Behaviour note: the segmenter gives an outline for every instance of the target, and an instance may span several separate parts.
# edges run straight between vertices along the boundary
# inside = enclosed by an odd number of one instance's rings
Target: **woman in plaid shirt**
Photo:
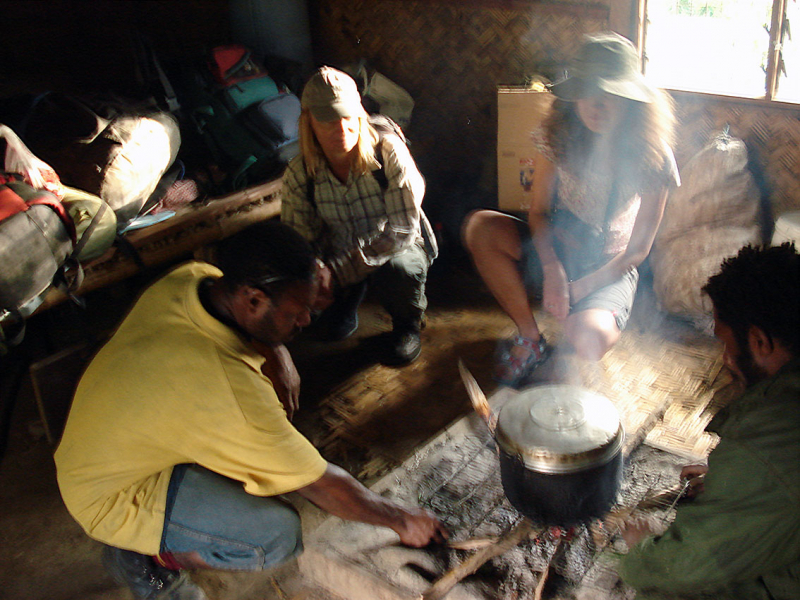
[[[370,123],[354,80],[345,73],[329,67],[321,67],[310,79],[303,90],[300,123],[301,153],[290,163],[284,176],[281,219],[296,230],[315,246],[319,262],[321,287],[317,309],[325,309],[318,322],[321,333],[328,340],[339,340],[350,336],[358,327],[357,310],[369,282],[376,290],[382,305],[392,318],[393,330],[388,336],[384,364],[402,365],[413,361],[421,351],[420,332],[427,303],[425,289],[427,272],[438,251],[430,225],[421,207],[425,185],[405,142],[399,135],[380,135]]]

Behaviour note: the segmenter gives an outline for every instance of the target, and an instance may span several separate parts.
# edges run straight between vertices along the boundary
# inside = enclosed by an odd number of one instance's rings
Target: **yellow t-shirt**
[[[264,359],[228,327],[207,313],[199,301],[198,284],[206,277],[219,277],[221,271],[210,265],[193,261],[174,270],[145,291],[113,336],[92,361],[79,383],[61,442],[55,454],[58,481],[62,496],[70,513],[91,537],[108,544],[147,554],[158,553],[163,528],[167,490],[173,466],[193,462],[242,483],[247,493],[267,497],[299,489],[320,479],[328,465],[309,441],[292,426],[269,380],[259,371]]]

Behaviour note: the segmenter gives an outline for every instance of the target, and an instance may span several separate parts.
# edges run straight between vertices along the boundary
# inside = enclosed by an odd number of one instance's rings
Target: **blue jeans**
[[[197,552],[202,560],[215,569],[256,571],[275,566],[299,555],[303,551],[300,518],[296,510],[287,502],[278,497],[261,497],[248,494],[241,483],[222,476],[195,464],[174,467],[168,493],[164,530],[162,535],[161,552],[178,553]]]

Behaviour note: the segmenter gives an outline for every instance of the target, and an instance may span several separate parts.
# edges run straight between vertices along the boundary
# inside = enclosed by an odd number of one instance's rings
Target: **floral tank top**
[[[613,190],[613,179],[608,158],[603,156],[591,157],[581,165],[563,164],[557,162],[550,146],[546,143],[543,128],[532,131],[531,138],[537,149],[550,161],[556,163],[557,183],[557,208],[567,209],[589,226],[605,232],[605,242],[603,254],[614,255],[624,251],[628,245],[641,202],[641,190],[629,185]],[[648,185],[680,186],[680,179],[672,150],[664,143],[664,164],[660,172],[656,174],[656,181],[649,181]],[[613,192],[618,199],[614,209],[610,215],[609,204]]]

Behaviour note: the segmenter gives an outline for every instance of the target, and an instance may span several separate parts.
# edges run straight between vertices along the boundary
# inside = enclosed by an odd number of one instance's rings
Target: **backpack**
[[[229,86],[266,75],[265,69],[253,59],[252,52],[242,45],[233,44],[224,46],[219,46],[212,49],[209,58],[209,71],[218,84],[224,86]]]
[[[291,159],[299,152],[298,133],[300,102],[297,96],[280,88],[261,65],[253,60],[250,52],[241,45],[217,47],[211,51],[210,58],[193,69],[185,69],[176,74],[180,80],[177,86],[186,121],[185,125],[199,141],[206,154],[205,159],[216,164],[227,175],[219,191],[224,193],[241,189],[279,175]]]
[[[208,71],[211,77],[218,87],[221,98],[230,112],[235,115],[255,104],[264,100],[277,96],[280,92],[277,85],[267,72],[263,66],[253,59],[251,51],[240,45],[229,45],[212,48],[208,62]]]
[[[37,98],[19,133],[31,151],[53,167],[64,184],[93,194],[105,200],[115,213],[120,227],[137,216],[163,176],[175,160],[181,143],[180,133],[177,121],[169,112],[147,110],[142,115],[136,106],[113,103],[109,101],[92,101],[57,93],[48,93]]]
[[[6,326],[0,327],[0,354],[4,354],[7,348],[20,342],[24,333],[23,319],[34,312],[58,275],[73,248],[74,232],[69,218],[57,197],[49,192],[36,190],[24,181],[22,175],[0,172],[0,264],[4,265],[0,273],[0,323],[14,323],[13,333],[9,333]]]
[[[83,282],[83,272],[80,261],[98,256],[112,244],[116,230],[116,220],[113,212],[101,198],[66,187],[65,199],[61,201],[52,193],[34,188],[25,182],[22,175],[0,171],[0,263],[4,264],[0,276],[0,355],[4,354],[8,347],[18,345],[24,336],[24,319],[34,313],[52,286],[59,287],[75,301],[82,304],[73,294]],[[12,324],[6,327],[3,322]]]

